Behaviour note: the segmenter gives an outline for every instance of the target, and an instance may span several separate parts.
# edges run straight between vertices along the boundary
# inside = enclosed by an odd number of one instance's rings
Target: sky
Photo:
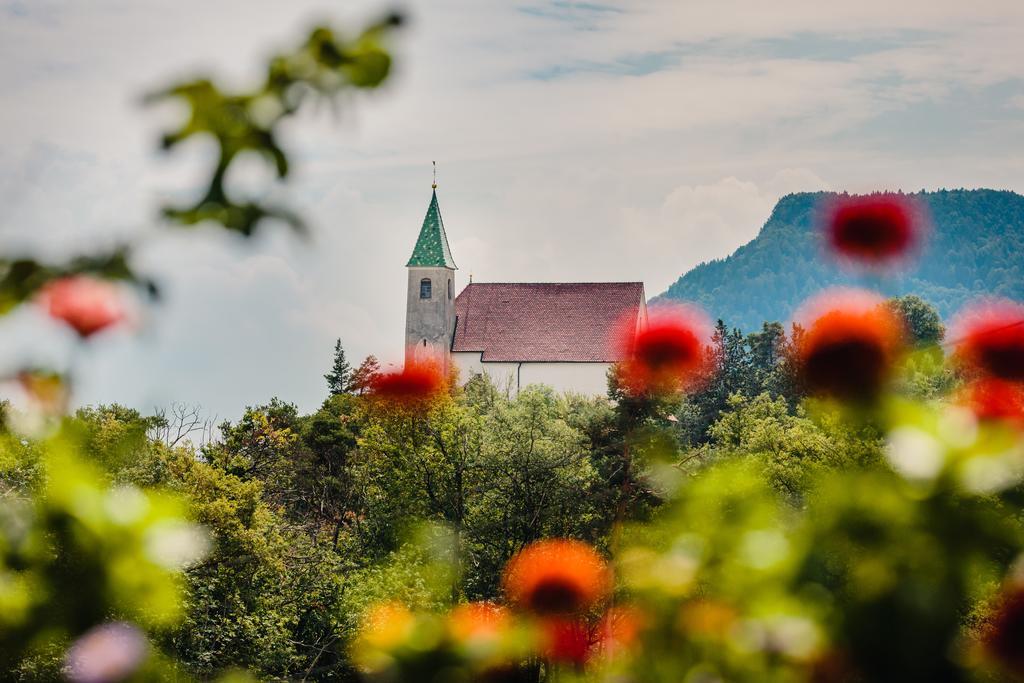
[[[159,304],[140,307],[140,323],[78,346],[70,333],[28,306],[0,319],[0,375],[27,365],[73,369],[78,404],[119,402],[147,412],[179,402],[199,405],[212,416],[229,420],[275,396],[311,411],[323,400],[336,337],[356,364],[369,353],[391,363],[402,354],[407,262],[430,198],[431,161],[438,161],[438,195],[461,286],[469,281],[642,281],[652,297],[701,261],[723,257],[755,236],[779,197],[796,191],[987,187],[1024,192],[1024,4],[1016,0],[859,0],[855,2],[724,0],[428,0],[401,5],[320,0],[0,0],[0,251],[58,258],[132,238],[142,240],[134,265],[160,282],[165,296]],[[156,218],[160,201],[196,192],[212,151],[206,142],[190,143],[169,156],[157,150],[158,135],[182,114],[173,107],[144,107],[143,96],[179,79],[209,75],[231,88],[254,83],[267,56],[297,43],[316,21],[352,29],[398,6],[410,19],[392,41],[396,70],[386,87],[304,113],[288,123],[282,139],[294,157],[294,175],[282,189],[254,171],[235,179],[241,187],[279,192],[313,227],[305,242],[274,225],[250,242],[214,229],[170,230]]]

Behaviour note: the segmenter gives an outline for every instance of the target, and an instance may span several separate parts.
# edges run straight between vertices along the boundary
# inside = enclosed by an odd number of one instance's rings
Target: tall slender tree
[[[335,345],[333,365],[329,373],[324,375],[327,382],[330,395],[338,395],[350,392],[349,381],[352,371],[351,366],[346,359],[345,353],[340,338],[338,338]]]

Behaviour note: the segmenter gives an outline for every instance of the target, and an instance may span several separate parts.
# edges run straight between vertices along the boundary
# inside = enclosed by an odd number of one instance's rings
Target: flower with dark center
[[[823,224],[827,245],[834,254],[845,260],[872,267],[882,267],[892,265],[906,259],[923,238],[923,228],[919,210],[906,196],[890,194],[841,197],[832,200],[826,208]]]
[[[954,356],[957,362],[971,374],[993,377],[1009,381],[1024,382],[1024,304],[1004,299],[992,299],[970,305],[957,315],[951,327],[950,337],[954,340],[955,347]]]
[[[634,319],[620,326],[619,352],[625,359],[619,365],[619,379],[624,390],[631,395],[660,394],[695,390],[707,381],[711,365],[708,350],[711,327],[705,315],[696,308],[681,306],[664,306],[650,312],[646,324],[636,330]]]
[[[984,630],[982,641],[986,652],[1007,670],[1018,676],[1024,676],[1024,586],[1014,586],[1004,593],[995,611],[990,618]]]
[[[381,373],[373,378],[370,388],[371,396],[388,403],[406,406],[420,405],[435,398],[446,389],[446,381],[440,364],[435,362],[410,359],[401,370]]]
[[[503,587],[511,603],[521,608],[539,615],[570,615],[582,612],[605,598],[610,589],[610,572],[604,561],[594,548],[579,541],[564,539],[550,539],[536,542],[528,546],[511,559],[505,569]]]
[[[72,327],[82,338],[87,338],[100,331],[118,323],[125,319],[126,315],[121,296],[116,286],[108,282],[87,276],[80,275],[65,277],[48,283],[40,292],[40,302],[51,318],[60,320]]]
[[[988,377],[983,377],[970,381],[960,392],[958,398],[960,404],[971,410],[978,419],[988,421],[1000,421],[1019,426],[1024,425],[1024,384]]]
[[[858,290],[831,290],[821,294],[802,306],[795,319],[806,331],[797,341],[797,365],[801,381],[810,393],[852,402],[868,402],[877,397],[888,379],[904,343],[903,323],[878,295]]]

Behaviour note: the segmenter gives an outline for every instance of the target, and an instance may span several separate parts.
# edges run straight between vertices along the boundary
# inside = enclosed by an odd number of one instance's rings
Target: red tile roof
[[[607,283],[472,283],[462,290],[455,302],[457,319],[452,351],[457,352],[482,352],[482,361],[529,362],[614,362],[622,359],[614,338],[617,324],[628,315],[639,315],[645,302],[643,284],[639,282],[611,282]]]

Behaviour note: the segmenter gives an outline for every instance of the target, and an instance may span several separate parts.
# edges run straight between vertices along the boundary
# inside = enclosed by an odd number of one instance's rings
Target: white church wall
[[[559,392],[572,392],[588,395],[604,395],[607,389],[607,373],[611,363],[582,363],[554,362],[532,363],[482,362],[480,352],[452,352],[452,361],[459,371],[460,382],[466,382],[475,375],[486,373],[498,388],[514,395],[519,388],[524,388],[531,384],[546,384]]]
[[[594,363],[546,362],[544,363],[523,363],[520,373],[520,386],[525,387],[531,384],[544,384],[550,386],[559,392],[573,392],[586,395],[604,395],[607,390],[607,371],[611,367],[611,363]]]
[[[482,363],[482,352],[453,352],[451,356],[453,364],[459,370],[459,382],[464,383],[470,380],[473,376],[486,373],[494,385],[503,391],[508,390],[509,395],[514,395],[517,390],[517,377],[518,363]]]

